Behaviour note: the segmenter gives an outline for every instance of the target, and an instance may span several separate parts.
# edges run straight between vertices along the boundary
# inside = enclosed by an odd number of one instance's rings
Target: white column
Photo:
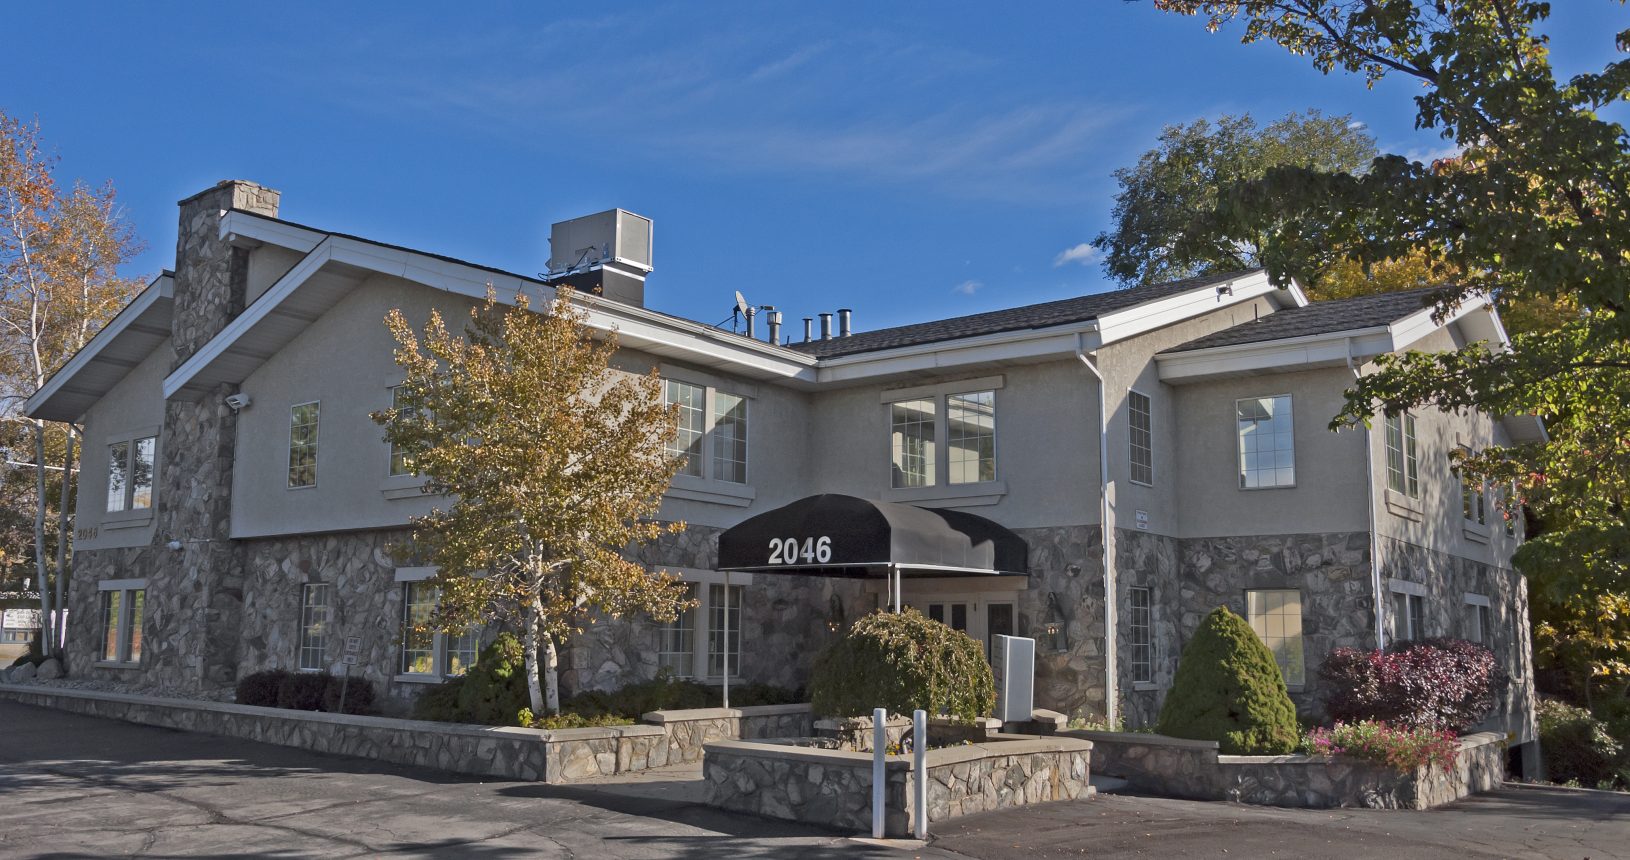
[[[926,734],[926,710],[918,709],[913,712],[913,767],[915,811],[914,821],[915,837],[920,840],[926,840],[928,827],[928,783],[926,761],[928,746]]]
[[[724,581],[723,598],[724,602],[723,615],[723,684],[722,707],[730,708],[729,694],[730,688],[730,658],[731,654],[730,641],[730,614],[731,596],[730,571],[726,570],[724,574]]]
[[[873,712],[874,723],[872,785],[872,810],[873,814],[872,831],[873,838],[880,839],[884,837],[886,810],[885,806],[886,794],[886,777],[885,762],[887,742],[886,729],[887,711],[883,708],[875,708]]]

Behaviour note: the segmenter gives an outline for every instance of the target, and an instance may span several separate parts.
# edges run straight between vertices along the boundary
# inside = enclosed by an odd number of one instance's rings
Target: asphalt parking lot
[[[1499,857],[1589,858],[1630,857],[1630,796],[1559,789],[1512,788],[1428,812],[1283,810],[1116,795],[973,816],[935,826],[931,846],[873,844],[797,825],[725,813],[693,802],[695,791],[647,779],[634,786],[557,786],[477,779],[224,738],[90,718],[0,701],[0,857],[44,858],[131,856],[290,858],[376,856],[495,858],[532,857],[620,858],[828,857],[865,858],[1263,857],[1332,858]]]

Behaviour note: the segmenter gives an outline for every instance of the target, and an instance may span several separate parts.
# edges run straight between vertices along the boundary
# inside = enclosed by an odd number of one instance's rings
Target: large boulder
[[[64,672],[60,662],[55,658],[49,658],[39,665],[35,677],[40,680],[53,680],[63,677]]]
[[[31,663],[25,663],[12,669],[10,677],[11,681],[16,682],[23,682],[35,679],[37,671],[35,664]]]

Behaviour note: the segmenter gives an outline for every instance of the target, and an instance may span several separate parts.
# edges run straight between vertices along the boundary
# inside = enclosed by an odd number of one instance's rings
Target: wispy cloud
[[[1087,265],[1097,258],[1099,250],[1088,243],[1083,242],[1062,251],[1056,256],[1053,262],[1053,268],[1059,268],[1073,263]]]
[[[1464,151],[1463,147],[1455,143],[1446,143],[1442,146],[1423,148],[1409,148],[1402,154],[1406,159],[1424,164],[1429,166],[1434,162],[1442,159],[1458,157]]]
[[[414,115],[426,121],[459,123],[506,138],[566,143],[626,164],[630,159],[731,173],[814,174],[858,183],[912,185],[964,199],[1061,203],[1096,199],[1092,188],[1102,182],[1103,167],[1090,158],[1095,142],[1135,108],[1082,99],[988,91],[992,60],[953,46],[911,41],[906,33],[837,30],[807,34],[799,27],[766,28],[756,21],[733,22],[681,43],[671,37],[689,8],[675,6],[667,15],[551,24],[580,38],[534,39],[532,32],[496,32],[490,41],[464,39],[428,50],[407,34],[374,35],[372,60],[329,90],[357,109]],[[607,37],[621,45],[618,63],[605,62]],[[384,62],[390,51],[400,52],[402,62]]]
[[[973,295],[983,288],[984,284],[977,280],[969,279],[952,288],[953,293],[970,296]]]

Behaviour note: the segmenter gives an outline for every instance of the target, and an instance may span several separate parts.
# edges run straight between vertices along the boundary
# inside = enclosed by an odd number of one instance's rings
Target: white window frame
[[[693,621],[691,625],[690,672],[674,671],[675,677],[691,679],[706,683],[718,683],[723,681],[723,674],[711,673],[711,638],[714,629],[712,623],[713,609],[712,586],[723,586],[726,578],[722,572],[698,569],[670,569],[666,571],[682,582],[694,585],[698,603],[690,611]],[[752,574],[732,572],[729,577],[729,584],[732,590],[741,589],[744,595],[753,581]],[[732,623],[731,634],[738,642],[738,652],[744,652],[751,646],[738,620]],[[740,657],[740,653],[731,656],[730,677],[733,683],[741,679]],[[731,603],[739,619],[743,617],[741,603]],[[658,654],[681,654],[686,652],[670,652],[661,650],[665,643],[658,641]],[[657,634],[660,638],[667,625],[655,621]]]
[[[330,583],[309,582],[301,584],[301,596],[296,665],[300,671],[323,671],[329,668],[327,657],[330,639],[330,627],[333,617],[333,608],[330,601],[334,592]],[[311,594],[320,588],[323,599],[320,604],[312,604]],[[322,632],[312,635],[312,628],[318,628]],[[320,610],[320,617],[313,617],[319,614],[313,610]]]
[[[1001,494],[1005,492],[1001,479],[1000,426],[1000,390],[1005,386],[1005,376],[966,379],[883,391],[879,401],[884,407],[884,486],[887,497],[902,498],[933,498],[980,494]],[[985,394],[991,394],[992,426],[992,479],[951,483],[949,399],[954,396]],[[896,486],[894,482],[894,430],[893,411],[895,404],[921,400],[931,401],[935,404],[933,445],[935,452],[929,483],[917,486]]]
[[[1152,416],[1153,408],[1152,398],[1137,389],[1129,389],[1127,400],[1128,430],[1129,482],[1145,486],[1152,486],[1154,477],[1153,424]],[[1141,398],[1145,407],[1141,412],[1146,426],[1138,429],[1135,419],[1141,411],[1134,408],[1135,398]],[[1139,479],[1138,472],[1140,465],[1138,457],[1140,450],[1146,454],[1147,479]],[[1145,444],[1140,447],[1138,439],[1140,431],[1146,438]]]
[[[161,454],[159,445],[160,427],[149,427],[136,430],[129,430],[112,435],[106,439],[103,449],[107,458],[107,468],[102,485],[104,496],[102,517],[105,522],[111,520],[149,520],[156,507],[158,492],[158,476]],[[148,504],[143,507],[135,507],[136,485],[134,478],[136,449],[140,443],[149,440],[153,442],[152,465],[148,479]],[[113,449],[120,445],[126,446],[123,461],[125,484],[121,494],[119,509],[112,509],[108,483],[113,473]]]
[[[1387,488],[1391,491],[1415,499],[1420,499],[1419,458],[1419,448],[1416,417],[1408,411],[1387,414],[1384,419],[1384,439]],[[1398,435],[1398,446],[1394,446],[1394,430]],[[1398,480],[1398,486],[1393,485],[1394,474]]]
[[[1492,648],[1493,644],[1492,625],[1493,619],[1490,599],[1486,595],[1468,592],[1463,594],[1463,606],[1467,611],[1463,623],[1468,628],[1475,622],[1477,637],[1465,636],[1468,640]]]
[[[129,668],[139,666],[141,653],[131,654],[136,647],[135,634],[139,631],[138,624],[145,624],[146,617],[145,594],[147,587],[147,579],[122,579],[118,580],[102,580],[98,582],[97,622],[98,640],[95,665],[105,667]],[[118,625],[115,631],[115,656],[109,660],[106,651],[106,639],[108,631],[104,595],[108,593],[119,593],[120,609]],[[133,623],[135,596],[138,592],[143,594],[142,617],[139,622]]]
[[[1466,523],[1481,526],[1486,525],[1487,506],[1484,498],[1487,490],[1486,482],[1478,481],[1475,485],[1463,471],[1456,470],[1461,492],[1462,518]],[[1461,448],[1462,452],[1470,456],[1469,449]]]
[[[386,475],[387,479],[415,478],[420,477],[420,473],[411,469],[400,472],[396,471],[396,464],[399,457],[406,463],[406,454],[400,450],[395,443],[387,440],[387,454]],[[389,400],[389,409],[400,409],[397,402],[398,394],[404,387],[405,383],[388,386]]]
[[[1288,393],[1235,398],[1235,414],[1232,420],[1233,432],[1236,454],[1236,470],[1239,488],[1244,491],[1291,489],[1297,486],[1296,445],[1296,423],[1294,417],[1294,396]],[[1279,483],[1277,473],[1279,467],[1275,466],[1275,481],[1271,484],[1259,484],[1255,486],[1247,486],[1246,482],[1245,437],[1240,428],[1240,404],[1247,402],[1283,399],[1287,401],[1287,419],[1289,423],[1289,434],[1291,438],[1291,479],[1289,483]],[[1280,451],[1276,446],[1274,453]]]
[[[313,400],[293,404],[289,406],[290,428],[287,449],[287,474],[286,489],[293,490],[315,489],[318,485],[319,474],[320,442],[321,400]],[[295,427],[304,425],[295,425],[295,410],[306,406],[316,406],[317,420],[313,423],[314,437],[311,443],[312,451],[311,480],[309,484],[294,484]]]
[[[463,676],[469,667],[464,672],[454,673],[450,671],[449,659],[454,649],[450,648],[450,640],[475,636],[475,654],[479,655],[481,634],[479,629],[469,630],[459,636],[455,636],[439,631],[433,631],[431,655],[433,671],[421,673],[405,671],[404,653],[407,630],[407,585],[433,579],[439,571],[433,566],[396,568],[394,578],[401,602],[398,608],[398,645],[394,658],[396,662],[396,681],[414,683],[439,683],[449,679]],[[473,658],[469,666],[475,665]]]
[[[1404,596],[1405,615],[1400,619],[1397,610],[1399,600],[1395,597],[1389,601],[1388,612],[1391,619],[1391,636],[1393,641],[1416,641],[1427,637],[1425,620],[1427,589],[1420,583],[1392,577],[1388,583],[1388,594]],[[1400,630],[1400,621],[1405,622],[1405,627]],[[1415,611],[1419,608],[1419,618]]]
[[[746,386],[739,387],[723,386],[685,374],[664,371],[660,377],[662,384],[664,405],[671,405],[668,396],[668,385],[673,382],[702,389],[702,426],[698,456],[700,474],[691,474],[682,470],[675,475],[674,485],[680,487],[688,486],[731,495],[740,495],[749,500],[753,497],[750,489],[753,478],[753,409],[751,404],[756,395]],[[744,411],[743,422],[746,426],[743,468],[743,481],[738,482],[715,477],[718,439],[718,397],[720,393],[741,399]]]
[[[1299,690],[1305,687],[1307,674],[1305,616],[1305,595],[1301,589],[1278,587],[1249,589],[1245,593],[1248,624],[1274,655],[1288,688]],[[1258,612],[1254,596],[1263,594],[1265,603],[1267,594],[1295,593],[1296,597],[1296,631],[1293,635],[1282,631],[1277,633],[1270,629],[1274,611],[1284,607],[1268,607],[1265,614]],[[1282,662],[1275,643],[1294,641],[1296,650],[1295,663],[1299,674],[1293,677],[1289,666]],[[1281,627],[1285,616],[1280,615]]]
[[[1128,661],[1132,683],[1135,688],[1148,688],[1154,685],[1155,646],[1153,634],[1154,605],[1152,588],[1147,586],[1130,586],[1128,590]],[[1143,607],[1139,607],[1136,596],[1141,595],[1144,599]],[[1139,611],[1143,613],[1140,624]],[[1143,649],[1141,660],[1139,649]]]

